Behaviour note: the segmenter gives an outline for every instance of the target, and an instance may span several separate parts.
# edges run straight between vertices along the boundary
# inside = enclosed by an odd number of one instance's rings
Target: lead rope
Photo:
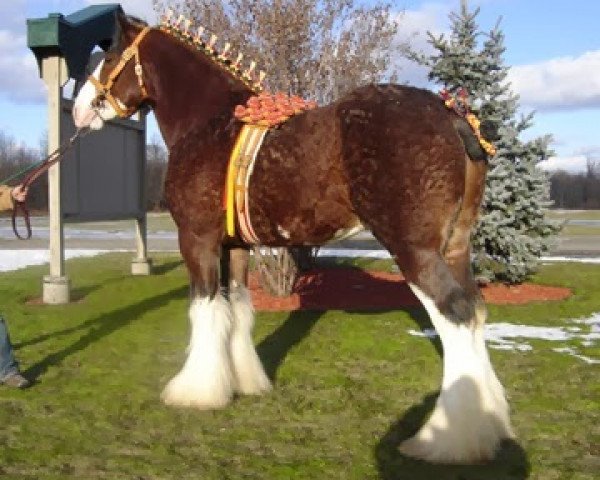
[[[90,132],[89,127],[78,128],[74,135],[64,142],[55,150],[47,156],[45,160],[38,164],[36,168],[30,172],[21,184],[23,188],[27,188],[40,176],[61,159],[63,154],[73,147],[73,146],[78,139],[82,138]],[[30,239],[32,235],[31,225],[29,211],[26,204],[26,200],[21,202],[15,200],[12,213],[12,227],[16,237],[22,240]],[[21,235],[17,227],[17,219],[20,210],[22,213],[26,229],[26,235]]]

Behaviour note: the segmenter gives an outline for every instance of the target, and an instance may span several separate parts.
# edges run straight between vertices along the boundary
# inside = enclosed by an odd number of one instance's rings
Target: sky
[[[469,0],[469,7],[481,9],[477,21],[483,31],[492,29],[498,21],[505,35],[505,64],[510,67],[509,80],[515,93],[519,94],[522,113],[535,112],[534,125],[523,134],[524,140],[547,134],[553,135],[552,148],[556,155],[544,163],[544,169],[562,168],[573,172],[584,171],[588,161],[600,162],[600,35],[597,28],[600,15],[600,0]],[[26,18],[45,18],[49,13],[58,12],[67,15],[91,4],[118,3],[117,0],[0,0],[0,132],[13,138],[17,143],[38,148],[45,133],[47,113],[45,86],[40,79],[34,56],[26,45]],[[428,48],[426,32],[443,33],[449,30],[448,13],[459,8],[460,0],[399,0],[395,3],[402,9],[400,37],[411,38],[413,46],[427,53]],[[405,60],[400,60],[399,80],[419,86],[427,86],[426,70]],[[126,12],[156,23],[151,0],[121,0],[121,4]],[[156,125],[152,120],[149,126],[149,138],[160,137]]]

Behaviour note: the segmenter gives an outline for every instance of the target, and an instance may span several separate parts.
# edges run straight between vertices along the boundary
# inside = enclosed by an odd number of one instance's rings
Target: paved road
[[[135,249],[133,221],[119,221],[69,225],[65,225],[65,240],[66,248],[112,249],[130,250]],[[48,234],[47,219],[43,217],[32,217],[32,224],[34,235],[31,240],[23,241],[15,238],[8,218],[2,217],[0,221],[0,249],[6,250],[21,249],[45,249],[48,245]],[[560,236],[551,250],[549,255],[570,256],[587,256],[600,257],[600,235],[576,235],[572,236]],[[177,235],[163,215],[149,218],[148,245],[150,251],[178,251]],[[352,238],[329,245],[333,248],[362,249],[369,250],[382,249],[381,245],[373,238],[369,232],[363,232]],[[600,226],[600,221],[593,220],[589,221],[571,221],[573,225]]]

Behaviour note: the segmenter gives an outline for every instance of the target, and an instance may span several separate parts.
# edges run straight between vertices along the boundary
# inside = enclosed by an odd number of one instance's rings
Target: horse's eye
[[[109,64],[114,62],[115,58],[113,55],[109,55],[111,56],[107,56],[106,59],[105,64]]]

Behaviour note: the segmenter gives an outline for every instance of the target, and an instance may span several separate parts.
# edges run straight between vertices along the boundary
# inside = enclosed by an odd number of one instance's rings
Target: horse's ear
[[[110,49],[116,49],[121,44],[122,36],[126,26],[127,20],[125,15],[122,10],[118,10],[115,15],[115,26],[111,42]]]
[[[116,29],[117,33],[123,32],[127,27],[128,23],[129,23],[126,15],[122,10],[118,10],[116,16]]]
[[[116,15],[116,23],[115,30],[113,38],[113,47],[118,48],[131,43],[137,34],[136,29],[132,29],[132,24],[131,20],[123,11],[119,10]]]

